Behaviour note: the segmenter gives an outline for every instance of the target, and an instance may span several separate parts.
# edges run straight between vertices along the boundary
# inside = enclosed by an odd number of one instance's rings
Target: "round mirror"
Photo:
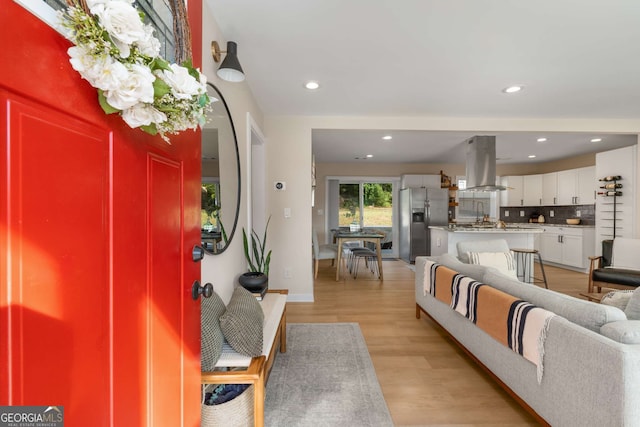
[[[239,212],[241,191],[239,154],[235,129],[231,117],[226,101],[218,89],[212,83],[207,83],[209,97],[213,100],[212,109],[207,118],[207,122],[202,131],[202,188],[201,229],[202,245],[209,253],[216,254],[222,253],[228,246],[235,233]]]

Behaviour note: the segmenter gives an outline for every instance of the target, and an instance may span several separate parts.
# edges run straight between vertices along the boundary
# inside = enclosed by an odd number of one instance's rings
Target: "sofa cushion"
[[[625,309],[625,313],[628,319],[633,320],[640,320],[640,288],[637,288],[633,293]]]
[[[482,265],[495,268],[496,269],[503,274],[512,278],[517,279],[515,258],[510,250],[505,252],[467,252],[467,257],[469,260],[470,264]]]
[[[607,323],[627,319],[625,313],[618,308],[586,301],[533,285],[511,279],[490,268],[481,281],[494,287],[531,303],[539,307],[544,308],[557,314],[576,324],[599,333],[601,326]]]
[[[628,303],[632,296],[633,292],[632,290],[620,290],[610,292],[603,296],[600,302],[602,304],[613,306],[618,308],[624,311]]]
[[[640,344],[640,320],[628,320],[624,321],[617,321],[606,324],[601,327],[600,332],[602,335],[621,343],[626,344]]]
[[[234,291],[225,313],[220,318],[220,326],[225,338],[229,344],[236,352],[250,357],[261,356],[263,349],[263,332],[264,314],[260,305],[256,298],[247,290],[241,286],[237,286]]]
[[[221,329],[219,320],[226,310],[225,304],[217,293],[214,291],[210,298],[202,298],[201,307],[201,370],[204,372],[212,371],[222,352],[224,337]]]

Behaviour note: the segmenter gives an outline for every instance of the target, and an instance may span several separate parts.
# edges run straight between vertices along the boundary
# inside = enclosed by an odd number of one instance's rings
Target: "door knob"
[[[204,248],[200,247],[201,246],[194,245],[193,249],[192,250],[192,258],[194,262],[198,262],[202,260],[204,256],[205,252]]]
[[[192,298],[196,301],[201,294],[205,298],[209,298],[213,293],[213,285],[210,283],[206,283],[205,285],[201,286],[199,281],[195,280],[192,286]]]

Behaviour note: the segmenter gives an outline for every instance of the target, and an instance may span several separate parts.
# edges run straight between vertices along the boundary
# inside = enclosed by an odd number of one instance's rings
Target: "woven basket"
[[[201,405],[201,427],[216,427],[220,426],[231,427],[252,427],[254,424],[254,386],[250,385],[245,391],[235,398],[227,402],[217,405]]]

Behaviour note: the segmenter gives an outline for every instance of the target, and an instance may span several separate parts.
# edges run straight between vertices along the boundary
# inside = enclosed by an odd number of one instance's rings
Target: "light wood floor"
[[[287,303],[288,322],[355,322],[359,323],[367,344],[387,404],[395,425],[400,426],[512,426],[537,425],[536,421],[459,349],[438,326],[423,316],[419,321],[415,317],[414,274],[403,261],[384,261],[383,267],[385,279],[383,283],[367,275],[359,275],[356,280],[348,277],[339,282],[335,282],[335,270],[329,261],[321,261],[318,278],[315,282],[314,303]],[[587,275],[548,266],[546,270],[550,289],[575,296],[587,289]]]

